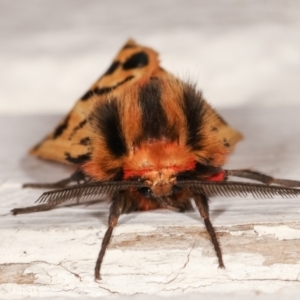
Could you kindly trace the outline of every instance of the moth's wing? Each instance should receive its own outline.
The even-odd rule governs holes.
[[[110,66],[107,70],[76,103],[72,110],[56,128],[37,145],[29,151],[31,154],[41,158],[69,164],[80,164],[89,160],[91,155],[92,146],[88,130],[88,118],[92,109],[96,103],[107,100],[107,96],[112,92],[125,90],[138,81],[142,83],[147,81],[151,75],[159,70],[159,65],[158,54],[150,48],[139,45],[133,40],[128,40],[115,58]]]
[[[201,101],[202,105],[202,110],[201,117],[199,120],[199,132],[198,134],[200,138],[197,145],[195,145],[193,151],[196,156],[199,163],[204,165],[218,167],[222,167],[227,160],[228,155],[232,152],[237,142],[242,139],[242,135],[237,131],[228,125],[206,101],[202,97]]]
[[[243,139],[243,135],[238,131],[233,128],[215,111],[211,106],[206,103],[205,102],[207,113],[209,116],[210,123],[212,128],[216,133],[217,137],[219,138],[221,142],[225,144],[227,149],[229,150],[229,153],[232,152],[235,146],[239,141]]]

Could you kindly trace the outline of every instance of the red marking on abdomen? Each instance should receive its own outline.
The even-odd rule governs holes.
[[[144,174],[148,172],[152,171],[155,169],[146,168],[148,169],[134,170],[124,170],[124,176],[123,176],[125,180],[130,178],[131,177],[140,177]]]
[[[223,170],[221,171],[220,172],[213,175],[205,179],[205,180],[210,181],[216,182],[225,181],[225,176],[226,178],[225,171]]]

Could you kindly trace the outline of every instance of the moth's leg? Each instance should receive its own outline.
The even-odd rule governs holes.
[[[270,176],[254,170],[246,169],[238,169],[236,170],[225,170],[227,176],[232,176],[250,179],[264,183],[268,185],[271,184],[276,184],[288,187],[300,187],[300,181],[281,179],[274,178]]]
[[[209,217],[209,212],[208,199],[206,196],[199,194],[195,195],[194,196],[194,200],[200,214],[204,221],[207,231],[208,232],[218,258],[219,266],[219,268],[225,268],[223,261],[221,249],[215,232],[214,228],[211,223]]]
[[[31,206],[26,207],[22,208],[16,208],[11,210],[11,212],[13,215],[24,214],[30,213],[37,212],[45,211],[53,209],[56,205],[42,204],[41,205]]]
[[[103,239],[102,242],[101,248],[99,253],[98,256],[95,268],[95,280],[99,280],[101,279],[100,272],[101,265],[108,245],[111,238],[112,233],[115,226],[117,225],[119,217],[124,210],[124,193],[118,193],[113,199],[110,208],[110,210],[108,222],[108,227]]]
[[[66,187],[67,185],[71,183],[75,183],[80,184],[81,182],[85,182],[87,181],[87,177],[86,176],[82,171],[78,170],[72,174],[69,178],[64,179],[57,182],[51,183],[28,183],[23,185],[23,188],[45,188],[54,189]]]

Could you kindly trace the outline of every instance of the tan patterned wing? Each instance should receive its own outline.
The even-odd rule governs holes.
[[[29,151],[31,154],[44,159],[56,161],[69,164],[80,164],[89,160],[91,155],[92,147],[92,143],[89,137],[88,126],[88,117],[95,104],[100,101],[107,101],[109,93],[119,91],[121,92],[137,82],[147,81],[151,75],[158,71],[159,65],[158,54],[152,49],[139,45],[134,40],[128,40],[115,58],[110,66],[107,70],[76,103],[74,107],[59,125],[37,145]]]
[[[238,131],[231,127],[211,106],[206,103],[207,109],[209,116],[209,124],[211,124],[213,130],[215,130],[219,138],[226,146],[226,147],[229,151],[229,153],[232,152],[235,146],[239,141],[243,139],[243,135]]]

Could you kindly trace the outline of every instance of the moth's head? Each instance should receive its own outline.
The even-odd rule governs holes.
[[[172,142],[168,140],[160,139],[162,140],[149,140],[145,141],[134,148],[124,163],[124,179],[129,180],[136,179],[144,183],[150,190],[152,197],[161,197],[170,195],[174,193],[174,185],[177,179],[177,175],[181,172],[188,170],[193,170],[195,167],[195,158],[188,148],[181,145],[177,142]],[[147,188],[143,190],[146,192]]]
[[[170,168],[164,168],[160,170],[152,170],[144,173],[140,178],[140,180],[144,182],[148,188],[142,188],[139,192],[148,198],[151,197],[161,197],[170,195],[174,193],[174,185],[176,181],[176,172]]]

